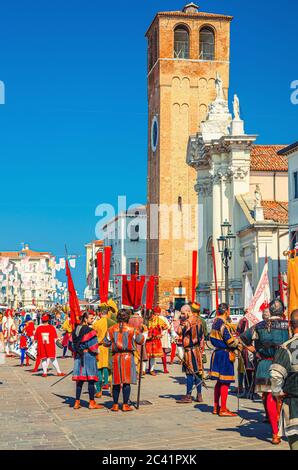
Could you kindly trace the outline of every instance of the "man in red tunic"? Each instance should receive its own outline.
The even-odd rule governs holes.
[[[49,324],[50,319],[49,315],[42,315],[42,324],[37,327],[34,338],[37,343],[37,357],[42,363],[43,372],[42,377],[47,377],[48,366],[51,360],[57,372],[57,376],[64,376],[60,369],[56,356],[56,344],[57,334],[56,330],[54,326]]]

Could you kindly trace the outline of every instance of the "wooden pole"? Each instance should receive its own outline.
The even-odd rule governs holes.
[[[197,269],[198,257],[198,253],[197,251],[193,251],[192,260],[192,302],[193,304],[196,300],[196,296],[197,278]]]
[[[212,245],[212,256],[213,260],[214,276],[215,283],[216,295],[216,310],[218,310],[219,304],[218,286],[217,279],[217,272],[216,263],[215,252],[214,245]]]
[[[138,387],[137,398],[137,402],[136,409],[139,410],[140,406],[141,387],[142,374],[143,364],[144,347],[144,343],[141,347],[140,360],[139,370]]]

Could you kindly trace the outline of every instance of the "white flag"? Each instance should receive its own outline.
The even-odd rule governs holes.
[[[245,310],[248,309],[252,301],[253,297],[253,291],[247,274],[245,277],[245,284],[244,303],[244,308]]]
[[[76,259],[70,259],[69,262],[71,268],[75,269],[76,265]]]
[[[60,258],[59,261],[60,266],[62,270],[64,270],[66,266],[65,259],[66,258]]]
[[[262,312],[261,308],[270,303],[270,286],[268,274],[268,262],[266,262],[261,277],[253,298],[248,308],[249,312],[246,316],[249,322],[249,325],[252,326],[262,321]]]

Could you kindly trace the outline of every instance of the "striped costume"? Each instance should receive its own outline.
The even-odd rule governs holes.
[[[201,344],[204,338],[202,323],[197,317],[193,316],[187,321],[186,321],[185,325],[178,330],[178,334],[182,334],[182,342],[184,350],[184,359],[183,370],[187,375],[191,375],[194,373],[202,375],[203,371]]]
[[[98,343],[96,331],[87,326],[78,325],[74,333],[79,340],[79,352],[74,352],[74,356],[75,360],[72,381],[98,381],[97,357],[98,351]],[[73,339],[72,337],[69,347],[72,351],[74,350]]]
[[[148,329],[148,338],[146,342],[146,350],[148,358],[152,358],[163,357],[164,355],[161,338],[163,334],[163,331],[168,329],[168,326],[162,318],[156,315],[155,315],[149,320]]]
[[[137,344],[142,345],[144,342],[144,336],[132,327],[127,324],[117,324],[109,328],[103,344],[107,347],[111,347],[113,357],[112,361],[113,379],[113,385],[128,384],[135,384],[137,381],[136,367],[134,359],[134,354]]]
[[[232,334],[228,324],[223,318],[217,317],[213,323],[212,330],[210,334],[210,340],[215,349],[211,359],[210,374],[212,379],[227,384],[235,382],[234,366],[235,358],[235,354],[234,352],[238,345],[238,341]]]

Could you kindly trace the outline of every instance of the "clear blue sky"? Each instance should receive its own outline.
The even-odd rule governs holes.
[[[96,0],[11,0],[1,3],[0,18],[0,79],[6,84],[6,104],[0,107],[0,159],[1,163],[0,236],[0,250],[12,250],[20,248],[20,242],[28,242],[33,249],[49,250],[58,255],[63,255],[65,242],[70,252],[84,254],[84,243],[95,237],[95,207],[102,202],[116,203],[117,195],[126,194],[130,203],[146,201],[147,104],[146,97],[146,42],[144,34],[156,12],[181,9],[184,4],[183,0],[102,1]],[[231,42],[231,95],[236,91],[240,97],[247,132],[259,134],[259,143],[290,143],[298,139],[297,119],[298,107],[290,103],[290,83],[298,78],[298,60],[297,31],[298,3],[291,0],[277,1],[202,0],[198,2],[202,10],[233,15]],[[84,271],[85,258],[82,258],[74,279],[81,292],[85,284]]]

